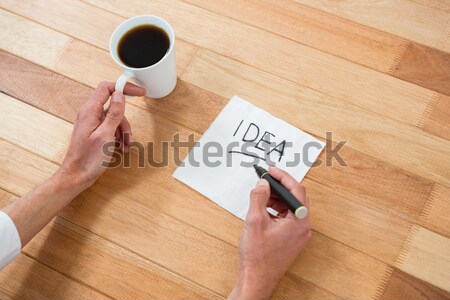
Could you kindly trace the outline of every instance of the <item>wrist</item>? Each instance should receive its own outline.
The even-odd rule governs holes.
[[[265,278],[252,270],[246,269],[240,271],[238,281],[228,299],[238,299],[247,300],[259,299],[257,300],[266,299],[270,299],[272,294],[275,289],[278,282],[274,282],[269,278]]]
[[[75,174],[73,174],[61,167],[51,178],[48,183],[51,184],[53,190],[61,194],[66,195],[73,198],[90,186],[81,178]]]

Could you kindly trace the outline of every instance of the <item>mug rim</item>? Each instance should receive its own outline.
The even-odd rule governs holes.
[[[111,56],[116,63],[124,69],[136,71],[149,69],[155,67],[164,61],[167,57],[173,50],[175,42],[175,35],[172,26],[166,20],[161,17],[154,15],[138,15],[127,19],[117,26],[111,35],[109,42],[109,51]],[[156,63],[146,67],[141,68],[137,68],[128,66],[121,61],[117,49],[113,49],[112,48],[113,41],[118,33],[117,33],[119,29],[129,22],[133,20],[139,18],[147,18],[158,19],[162,22],[165,23],[170,30],[170,32],[159,26],[151,23],[147,23],[147,24],[156,26],[160,28],[169,35],[170,45],[168,50],[162,58]],[[118,59],[113,54],[113,50],[116,54]],[[119,39],[122,38],[123,34]],[[139,25],[144,25],[144,23]]]

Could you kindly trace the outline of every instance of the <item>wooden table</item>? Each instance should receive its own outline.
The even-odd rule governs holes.
[[[108,54],[108,39],[114,28],[126,18],[139,14],[155,14],[167,19],[175,29],[179,81],[176,90],[164,100],[135,98],[128,101],[126,114],[131,122],[135,139],[141,141],[170,141],[177,132],[183,141],[193,132],[197,140],[231,97],[236,94],[322,140],[332,131],[334,137],[327,145],[334,148],[339,141],[348,141],[339,152],[348,165],[314,167],[304,180],[311,203],[313,239],[284,278],[273,297],[278,299],[449,299],[450,279],[450,2],[437,0],[347,1],[317,0],[214,0],[90,0],[76,1],[38,0],[32,1],[0,0],[0,63],[1,108],[0,121],[0,207],[30,191],[54,172],[64,157],[76,112],[99,82],[105,80],[114,81],[121,73]],[[238,239],[244,223],[170,176],[177,166],[172,161],[167,168],[120,168],[107,171],[94,186],[78,197],[23,249],[22,256],[0,272],[0,298],[111,299],[174,299],[225,298],[236,279]],[[132,162],[139,160],[132,151]],[[326,160],[325,151],[319,159]]]

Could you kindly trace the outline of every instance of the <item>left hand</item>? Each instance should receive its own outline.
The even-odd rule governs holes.
[[[132,141],[131,131],[131,127],[128,121],[124,115],[125,109],[125,96],[120,92],[115,91],[115,82],[101,82],[93,93],[88,101],[81,107],[77,113],[69,147],[66,155],[58,173],[75,181],[75,185],[80,187],[81,190],[85,189],[92,185],[95,181],[106,169],[101,163],[111,161],[113,155],[105,155],[102,148],[105,143],[118,141],[120,144],[120,149],[124,152],[128,152],[129,146]],[[130,83],[126,83],[124,90],[125,94],[133,96],[144,96],[146,93],[145,89]],[[108,109],[104,109],[104,104],[111,98]]]

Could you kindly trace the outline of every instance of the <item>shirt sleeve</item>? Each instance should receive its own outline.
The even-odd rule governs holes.
[[[12,261],[20,254],[21,248],[21,243],[19,235],[16,226],[8,215],[2,211],[0,211],[0,270],[2,269]]]

